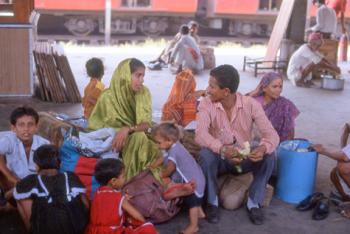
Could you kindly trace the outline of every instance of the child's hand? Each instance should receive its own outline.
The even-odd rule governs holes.
[[[310,145],[309,148],[310,148],[321,154],[326,151],[326,150],[322,144],[312,144],[314,145]]]

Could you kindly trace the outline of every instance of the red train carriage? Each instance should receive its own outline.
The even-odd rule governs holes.
[[[200,21],[202,26],[200,31],[201,35],[216,36],[228,35],[233,36],[268,37],[272,31],[273,25],[279,10],[282,0],[176,0],[111,0],[112,6],[112,34],[127,34],[131,35],[140,34],[144,34],[150,36],[156,36],[161,34],[172,35],[177,32],[180,25],[193,19]],[[104,22],[105,0],[35,0],[35,8],[41,15],[38,24],[38,34],[72,34],[78,36],[85,36],[91,34],[103,34],[104,30]],[[350,3],[348,2],[346,16],[348,20],[350,17]],[[311,15],[314,15],[315,10],[311,7]]]
[[[111,29],[113,34],[135,34],[138,30],[146,35],[158,35],[167,31],[172,32],[177,31],[180,24],[194,18],[197,7],[197,0],[178,0],[175,4],[174,0],[111,0],[112,6],[112,22]],[[54,24],[58,33],[62,33],[66,29],[71,33],[77,36],[85,36],[94,33],[103,33],[104,27],[104,22],[105,0],[35,0],[35,8],[41,15],[38,24],[39,33],[41,32],[45,33],[51,30]],[[65,29],[59,27],[65,25]]]

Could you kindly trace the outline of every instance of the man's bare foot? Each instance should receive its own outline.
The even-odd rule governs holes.
[[[199,230],[198,226],[194,226],[190,224],[184,229],[184,230],[179,233],[184,234],[193,234],[198,232]]]
[[[175,185],[168,188],[163,194],[163,199],[166,200],[171,200],[178,197],[187,196],[193,193],[194,192],[193,187],[194,186],[190,183],[185,183],[183,184],[175,184]]]
[[[204,212],[201,206],[200,208],[199,206],[198,211],[198,218],[205,218],[206,217]]]

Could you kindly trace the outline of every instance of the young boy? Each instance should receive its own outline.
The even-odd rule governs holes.
[[[28,175],[36,173],[36,165],[33,160],[33,153],[39,146],[50,143],[49,141],[35,134],[38,128],[39,115],[33,108],[24,106],[16,108],[10,115],[11,131],[8,131],[0,133],[0,186],[6,191],[11,191],[18,181]],[[7,192],[6,195],[7,199],[12,197],[12,192]]]
[[[332,182],[337,190],[340,196],[343,201],[350,201],[350,143],[346,146],[340,151],[333,151],[324,147],[323,145],[319,144],[314,144],[316,145],[311,145],[311,149],[312,148],[319,153],[324,155],[337,161],[337,166],[331,171],[330,178]]]
[[[102,60],[97,58],[90,58],[86,63],[85,67],[88,75],[91,79],[89,83],[86,87],[84,91],[84,96],[82,100],[82,105],[84,109],[84,116],[87,120],[89,118],[92,111],[99,97],[104,89],[104,86],[101,80],[104,74],[104,68]]]

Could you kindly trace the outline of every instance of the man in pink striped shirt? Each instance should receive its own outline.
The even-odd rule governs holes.
[[[254,179],[249,189],[249,193],[247,207],[250,219],[255,224],[262,224],[264,219],[261,207],[264,198],[266,185],[272,173],[274,166],[274,158],[272,154],[279,143],[279,137],[266,116],[260,104],[250,97],[242,95],[236,92],[239,84],[239,75],[236,69],[230,65],[221,65],[210,71],[209,85],[207,89],[208,96],[203,99],[199,105],[199,111],[197,115],[196,142],[202,146],[200,154],[200,164],[206,177],[207,187],[207,218],[210,223],[217,223],[219,220],[217,175],[228,173],[238,173],[236,165],[239,165],[243,173],[252,171]],[[261,134],[262,138],[257,147],[253,148],[247,159],[242,160],[238,155],[238,150],[243,148],[244,142],[251,142],[253,122]]]

